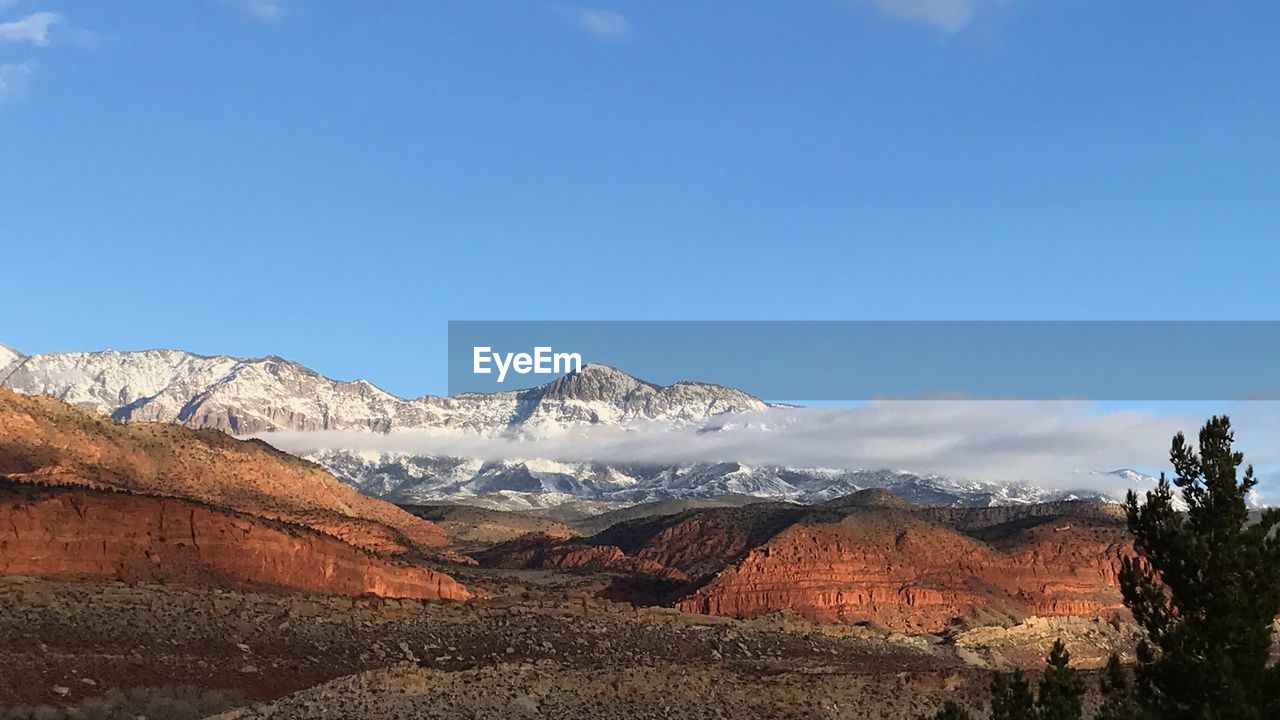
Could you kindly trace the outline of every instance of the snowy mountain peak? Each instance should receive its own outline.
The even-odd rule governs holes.
[[[0,344],[0,378],[2,378],[7,368],[25,357],[24,355],[6,345]]]
[[[1153,485],[1157,482],[1157,478],[1137,471],[1130,468],[1122,468],[1105,473],[1107,475],[1114,476],[1133,484]]]
[[[635,378],[615,368],[594,363],[535,389],[492,393],[473,393],[449,397],[399,398],[365,381],[336,381],[295,362],[274,355],[258,358],[198,355],[177,350],[110,351],[38,354],[16,364],[17,353],[0,365],[12,365],[2,384],[19,392],[52,396],[125,420],[173,422],[193,427],[214,427],[239,436],[277,430],[440,430],[487,435],[559,432],[576,425],[654,420],[699,422],[720,413],[763,408],[765,403],[740,391],[692,382],[662,387]]]
[[[625,402],[636,392],[656,392],[659,386],[652,385],[610,366],[598,364],[587,364],[580,369],[556,379],[545,385],[541,395],[543,399],[577,400],[587,402]]]

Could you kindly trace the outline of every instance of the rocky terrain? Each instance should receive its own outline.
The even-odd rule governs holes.
[[[691,510],[724,507],[735,507],[768,501],[751,495],[723,495],[712,498],[697,498],[666,500],[636,504],[575,519],[567,523],[581,535],[593,535],[614,525],[626,521],[675,515]]]
[[[391,563],[340,540],[308,528],[275,522],[178,499],[62,487],[45,488],[0,481],[0,527],[8,528],[0,542],[0,574],[152,581],[178,581],[195,585],[274,587],[351,595],[460,600],[471,598],[471,593],[447,575],[425,568]]]
[[[938,632],[953,624],[986,617],[1024,618],[1032,615],[1110,617],[1124,612],[1116,578],[1123,555],[1132,552],[1118,526],[1083,525],[1076,519],[1058,518],[1054,527],[1041,525],[1001,551],[902,511],[855,511],[836,523],[793,525],[758,547],[677,605],[683,610],[748,617],[785,608],[809,618],[836,621],[875,621],[898,630]]]
[[[412,666],[396,666],[345,678],[269,703],[216,715],[217,720],[341,718],[554,718],[558,720],[621,718],[676,720],[775,718],[779,719],[916,717],[940,705],[949,697],[979,697],[981,683],[975,676],[962,674],[891,679],[880,676],[841,676],[834,673],[763,673],[732,670],[716,664],[667,665],[593,669],[569,667],[552,660],[535,663],[510,664],[449,674]]]
[[[198,355],[176,350],[151,350],[134,352],[50,353],[23,357],[12,350],[0,358],[0,384],[26,394],[47,395],[124,420],[169,422],[195,428],[217,428],[239,436],[274,430],[458,430],[490,435],[516,430],[560,429],[575,424],[622,423],[633,420],[699,421],[720,413],[762,409],[766,404],[740,391],[704,383],[686,382],[660,387],[597,364],[532,390],[409,399],[398,398],[365,381],[337,382],[298,364],[278,357],[248,358]]]
[[[18,705],[75,708],[130,688],[187,685],[269,703],[237,711],[232,717],[419,717],[476,718],[510,717],[587,718],[633,713],[637,717],[714,717],[738,709],[738,717],[813,716],[907,718],[955,693],[980,692],[993,668],[1035,663],[1055,637],[1065,636],[1084,666],[1095,666],[1113,650],[1128,651],[1134,638],[1126,627],[1078,619],[1037,620],[976,635],[900,635],[880,628],[814,624],[784,613],[748,621],[617,604],[595,597],[607,578],[574,573],[505,574],[476,570],[462,579],[493,597],[460,603],[252,592],[168,585],[79,582],[0,576],[0,710]]]
[[[13,574],[145,580],[171,580],[218,585],[260,585],[348,594],[368,593],[419,598],[466,599],[472,594],[443,572],[412,563],[428,557],[447,558],[448,537],[436,526],[381,501],[362,496],[318,468],[259,443],[239,441],[217,431],[199,432],[164,424],[123,424],[50,398],[24,397],[0,388],[0,524],[8,529],[0,538],[0,571]]]
[[[263,425],[337,427],[348,419],[367,433],[433,411],[449,432],[528,431],[651,416],[692,423],[738,401],[716,386],[654,386],[596,367],[513,399],[484,396],[406,403],[358,383],[337,384],[278,359],[239,361],[160,352],[130,358],[0,355],[1,375],[36,394],[0,393],[0,590],[0,718],[191,717],[225,710],[224,718],[397,717],[914,717],[948,698],[982,692],[992,668],[1035,667],[1053,639],[1064,637],[1081,665],[1095,668],[1113,651],[1128,652],[1136,638],[1114,587],[1118,558],[1131,550],[1114,505],[1077,501],[973,507],[993,501],[977,486],[889,471],[800,471],[729,464],[658,468],[585,465],[568,472],[548,461],[485,463],[465,459],[411,458],[417,491],[391,484],[382,495],[413,498],[424,487],[442,488],[450,502],[392,504],[361,494],[314,462],[224,432]],[[233,410],[230,399],[262,384],[271,379],[258,411]],[[525,503],[526,513],[458,504],[458,500]],[[212,377],[194,399],[188,381]],[[324,407],[292,404],[295,392]],[[52,390],[83,408],[37,393]]]
[[[123,423],[47,398],[0,392],[0,619],[0,718],[185,717],[226,709],[231,717],[600,717],[912,717],[949,697],[980,692],[994,667],[1035,666],[1053,638],[1066,637],[1082,665],[1097,666],[1111,651],[1130,651],[1134,632],[1116,606],[1109,559],[1123,548],[1113,509],[1086,503],[978,509],[912,505],[887,490],[866,491],[818,505],[748,501],[634,506],[594,534],[544,517],[453,506],[399,508],[358,495],[313,464],[223,433],[152,423]]]
[[[579,533],[574,527],[551,519],[524,514],[483,508],[467,505],[403,505],[404,510],[417,517],[430,521],[448,535],[454,549],[462,553],[481,551],[495,545],[532,534],[553,539],[562,539],[575,536]]]
[[[0,474],[14,481],[37,485],[63,485],[180,498],[232,509],[251,515],[310,527],[372,551],[396,553],[429,550],[449,544],[447,536],[431,523],[412,516],[387,503],[361,495],[315,465],[276,450],[264,443],[239,441],[217,431],[194,431],[162,423],[122,423],[50,398],[22,396],[0,388]]]
[[[654,578],[648,598],[632,583],[627,598],[671,605],[688,612],[747,618],[784,610],[815,620],[855,623],[874,622],[903,632],[939,632],[953,626],[1014,622],[1034,615],[1111,617],[1123,612],[1116,576],[1121,558],[1133,550],[1114,506],[1077,502],[1020,508],[954,509],[910,505],[886,491],[864,491],[836,502],[817,506],[765,503],[704,509],[621,522],[592,536],[563,539],[529,536],[495,546],[474,556],[486,567],[607,569]]]

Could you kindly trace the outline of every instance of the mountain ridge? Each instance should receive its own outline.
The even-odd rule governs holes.
[[[491,436],[514,432],[547,432],[573,424],[618,423],[636,420],[697,421],[718,413],[762,409],[766,403],[744,392],[709,383],[684,381],[661,387],[605,365],[588,364],[580,370],[535,388],[448,396],[423,395],[412,399],[397,396],[366,380],[337,381],[299,363],[273,355],[256,358],[198,354],[169,348],[152,350],[49,353],[24,356],[14,351],[0,384],[25,394],[49,395],[124,420],[150,420],[196,427],[213,427],[239,436],[282,430],[357,430],[383,432],[398,430],[456,431]]]

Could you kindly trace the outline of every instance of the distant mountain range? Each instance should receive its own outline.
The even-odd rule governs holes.
[[[214,427],[239,436],[277,430],[356,430],[382,432],[397,430],[456,430],[490,436],[519,432],[538,433],[582,424],[621,423],[638,420],[700,421],[720,413],[762,409],[766,404],[746,393],[714,384],[683,382],[660,388],[603,365],[592,365],[540,387],[526,390],[410,399],[399,398],[363,380],[335,381],[299,364],[274,356],[250,359],[225,356],[205,356],[174,350],[118,351],[55,353],[24,356],[6,347],[0,351],[0,384],[27,394],[49,395],[125,420],[162,421],[198,428]]]
[[[178,350],[112,351],[25,355],[0,345],[0,385],[25,394],[52,396],[124,421],[157,421],[197,428],[215,428],[241,437],[278,431],[336,430],[380,433],[410,430],[483,437],[537,437],[594,425],[621,426],[642,420],[694,425],[722,414],[766,409],[766,403],[742,391],[708,383],[681,382],[666,386],[650,384],[608,366],[593,365],[529,390],[402,399],[365,381],[335,381],[299,364],[274,356],[251,358],[199,355]],[[526,510],[578,504],[584,514],[644,502],[735,494],[803,502],[819,502],[868,488],[884,488],[912,502],[951,505],[1004,505],[1077,498],[1101,499],[1096,491],[1068,492],[1021,484],[974,482],[898,470],[803,468],[749,465],[738,462],[638,465],[530,460],[488,462],[472,458],[428,456],[338,448],[305,454],[363,493],[401,503],[462,502],[500,509]],[[1112,473],[1133,487],[1151,486],[1153,480],[1129,469]]]

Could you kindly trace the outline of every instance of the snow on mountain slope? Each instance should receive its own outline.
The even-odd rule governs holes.
[[[1147,492],[1155,489],[1159,481],[1159,478],[1128,468],[1121,468],[1113,471],[1093,474],[1102,476],[1118,478],[1122,482],[1116,495],[1123,495],[1129,490],[1136,492],[1140,498]],[[1181,511],[1186,511],[1188,507],[1180,492],[1175,486],[1172,503],[1175,509]],[[1262,503],[1261,495],[1255,492],[1255,496],[1247,499],[1248,504],[1252,507],[1260,507]]]
[[[946,477],[888,470],[854,470],[752,466],[739,463],[695,463],[676,465],[620,465],[534,461],[484,462],[468,459],[328,450],[306,455],[366,493],[403,504],[450,501],[473,503],[497,509],[516,510],[547,506],[552,498],[585,500],[617,506],[665,500],[742,495],[806,503],[821,502],[869,488],[882,488],[913,502],[947,505],[986,506],[1026,504],[1064,499],[1107,499],[1095,491],[1053,491],[1026,484],[1006,484],[957,481]]]
[[[273,356],[253,359],[199,355],[173,350],[149,350],[134,352],[53,353],[30,356],[10,373],[2,384],[22,393],[48,395],[122,419],[170,422],[197,428],[213,427],[239,436],[277,430],[450,430],[491,436],[516,431],[538,434],[561,431],[578,424],[618,424],[634,420],[699,421],[718,413],[762,409],[764,402],[734,389],[698,383],[680,383],[665,387],[649,384],[607,366],[593,365],[531,390],[441,397],[425,396],[412,400],[399,398],[363,380],[348,382],[331,380],[301,365]]]
[[[1096,472],[1092,475],[1119,479],[1126,488],[1141,492],[1154,489],[1158,482],[1158,478],[1129,468],[1124,468],[1106,472]]]
[[[0,380],[7,376],[10,370],[10,366],[15,364],[24,357],[22,354],[5,345],[0,344]]]

